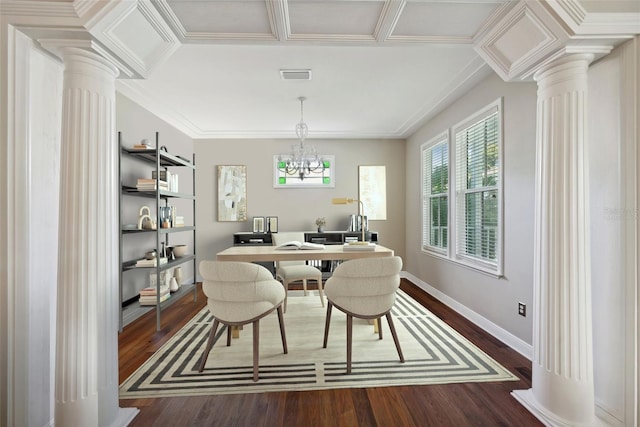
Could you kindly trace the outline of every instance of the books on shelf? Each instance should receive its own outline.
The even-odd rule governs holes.
[[[157,299],[156,295],[150,296],[143,296],[141,295],[139,299],[139,304],[142,306],[146,306],[157,305]],[[167,293],[165,294],[160,296],[160,301],[161,303],[165,301],[171,297],[171,293]]]
[[[133,147],[133,149],[139,150],[137,149],[151,150],[155,150],[155,148],[149,145],[139,144],[134,144]]]
[[[161,170],[160,173],[160,180],[167,183],[168,191],[174,192],[178,192],[178,180],[179,176],[178,175],[167,170]],[[152,171],[152,178],[155,182],[157,175],[157,171]]]
[[[138,178],[136,188],[140,191],[154,191],[157,189],[156,185],[162,190],[169,190],[169,185],[166,181],[153,179],[142,178]]]
[[[376,245],[375,243],[369,242],[352,242],[350,243],[345,243],[343,246],[343,250],[346,251],[375,251]]]
[[[175,216],[173,227],[183,227],[185,224],[184,220],[184,216]]]
[[[139,301],[140,305],[157,305],[157,288],[154,286],[150,286],[143,289],[139,292]],[[170,288],[166,286],[160,288],[160,302],[166,301],[170,296]]]
[[[136,261],[136,267],[156,267],[157,258],[156,258],[149,260],[144,258]],[[167,259],[166,257],[162,257],[161,259],[160,257],[160,265],[166,264],[167,263]]]
[[[325,249],[325,246],[323,244],[319,244],[308,242],[290,241],[280,245],[276,247],[276,249],[289,250],[316,250]]]

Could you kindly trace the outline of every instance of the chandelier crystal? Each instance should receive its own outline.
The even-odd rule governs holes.
[[[306,99],[305,97],[298,97],[301,105],[301,115],[300,122],[296,124],[295,129],[296,135],[300,143],[292,145],[291,150],[288,156],[280,155],[278,159],[278,169],[288,175],[297,176],[302,182],[305,177],[312,173],[324,171],[325,167],[322,157],[318,153],[314,146],[305,146],[304,142],[308,134],[308,126],[304,121],[303,108],[303,104]]]

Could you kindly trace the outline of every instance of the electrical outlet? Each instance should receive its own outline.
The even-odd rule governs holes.
[[[524,303],[520,302],[518,304],[518,314],[524,317],[526,317],[526,306]]]

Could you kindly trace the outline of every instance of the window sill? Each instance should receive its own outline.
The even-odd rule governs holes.
[[[468,262],[461,260],[453,259],[445,254],[427,250],[421,247],[421,252],[426,255],[431,256],[440,260],[445,261],[449,263],[469,269],[475,272],[483,274],[493,278],[499,279],[504,278],[504,275],[500,272],[494,270],[490,270],[481,266]]]

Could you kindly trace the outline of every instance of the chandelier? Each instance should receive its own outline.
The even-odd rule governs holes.
[[[325,167],[322,157],[318,153],[314,146],[305,146],[304,142],[308,134],[308,125],[304,122],[303,109],[303,104],[306,99],[305,97],[298,97],[301,105],[301,117],[300,122],[296,124],[295,129],[297,137],[300,143],[292,145],[291,150],[288,156],[280,155],[278,158],[278,169],[288,175],[297,176],[302,182],[305,177],[312,173],[324,171]]]

